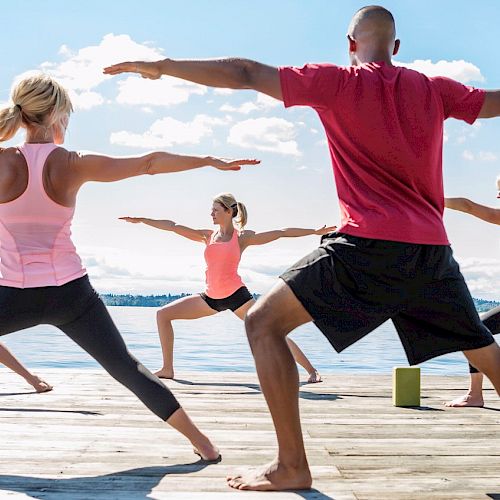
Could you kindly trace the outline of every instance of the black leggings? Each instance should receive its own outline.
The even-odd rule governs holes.
[[[480,317],[483,323],[494,335],[500,333],[500,305],[480,315]],[[469,369],[470,373],[480,373],[477,369],[469,363]]]
[[[121,336],[102,301],[91,285],[87,275],[61,286],[54,286],[22,289],[0,286],[0,336],[41,324],[49,324],[57,327],[95,359],[109,374],[135,394],[149,409],[163,420],[167,420],[180,406],[170,390],[129,352]]]

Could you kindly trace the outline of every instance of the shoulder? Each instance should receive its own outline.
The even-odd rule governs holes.
[[[208,245],[211,241],[212,236],[214,233],[214,231],[209,229],[205,229],[207,230],[200,230],[204,237],[205,243]]]
[[[6,148],[0,148],[0,153],[1,173],[4,178],[7,175],[15,174],[20,167],[26,167],[26,161],[24,157],[17,147],[8,147]]]
[[[23,158],[22,154],[17,147],[8,147],[4,148],[0,148],[0,161],[13,161],[18,160]]]
[[[256,234],[256,232],[254,231],[245,229],[239,232],[238,237],[241,240],[249,239],[250,238]]]

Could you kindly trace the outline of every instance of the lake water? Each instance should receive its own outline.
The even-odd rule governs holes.
[[[184,371],[254,371],[253,359],[246,339],[243,323],[230,312],[224,312],[211,317],[195,320],[174,322],[175,338],[175,367],[177,376]],[[314,324],[305,325],[297,329],[291,336],[308,356],[313,364],[323,373],[334,372],[391,373],[393,366],[407,366],[406,358],[392,323],[388,322],[356,344],[340,354],[336,353]],[[97,363],[56,328],[42,325],[12,334],[0,338],[27,366],[41,374],[44,368],[63,368],[94,369],[98,367]],[[161,366],[161,352],[156,327],[155,308],[139,307],[109,307],[110,312],[123,335],[130,350],[152,371]],[[460,352],[440,357],[420,365],[424,373],[447,375],[466,375],[468,371],[465,359]]]

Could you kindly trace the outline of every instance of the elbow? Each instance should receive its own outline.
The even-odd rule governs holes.
[[[258,63],[254,61],[246,59],[240,59],[239,62],[237,82],[235,88],[248,89],[253,89],[255,85],[256,76],[258,69]]]
[[[141,175],[154,175],[158,172],[155,171],[155,167],[156,161],[159,155],[159,153],[154,152],[148,154],[144,156],[144,162],[140,176]]]

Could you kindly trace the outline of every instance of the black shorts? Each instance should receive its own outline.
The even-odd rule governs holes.
[[[281,277],[290,288],[335,349],[340,352],[365,336],[387,320],[392,319],[404,348],[410,365],[417,364],[437,356],[452,352],[485,347],[495,341],[486,326],[481,322],[470,294],[449,246],[443,245],[423,245],[362,238],[332,232],[322,238],[320,247],[291,267]]]
[[[222,311],[229,310],[234,311],[238,309],[250,300],[254,298],[245,285],[243,286],[229,296],[221,299],[211,298],[204,293],[200,293],[201,298],[213,309],[220,312]]]

